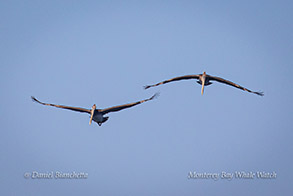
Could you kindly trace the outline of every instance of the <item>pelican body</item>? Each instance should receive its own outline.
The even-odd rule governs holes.
[[[31,96],[32,100],[38,103],[43,105],[56,107],[59,108],[66,109],[79,112],[86,113],[90,114],[90,120],[89,122],[90,126],[93,120],[95,122],[100,126],[105,122],[107,121],[109,117],[104,115],[111,112],[116,112],[124,109],[129,108],[134,106],[151,100],[158,96],[158,92],[151,97],[150,98],[139,101],[132,103],[116,106],[104,109],[96,109],[96,105],[94,104],[91,109],[87,109],[83,108],[75,107],[60,105],[53,104],[40,102],[40,101],[35,98],[36,97]]]
[[[253,93],[260,96],[263,96],[264,94],[265,93],[261,92],[252,91],[248,89],[230,81],[219,77],[208,75],[207,76],[206,72],[203,72],[203,74],[192,75],[188,75],[177,77],[167,80],[160,82],[156,84],[144,86],[145,90],[146,89],[160,85],[175,81],[191,79],[197,79],[197,83],[198,83],[202,86],[201,88],[201,92],[202,96],[204,92],[204,87],[209,85],[213,83],[209,81],[215,81],[229,85],[250,93]]]

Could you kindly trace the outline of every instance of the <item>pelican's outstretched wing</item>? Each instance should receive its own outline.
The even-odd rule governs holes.
[[[212,76],[208,76],[209,78],[209,80],[215,80],[215,81],[230,85],[245,91],[256,94],[260,96],[262,96],[265,94],[262,92],[258,92],[252,91],[239,85],[232,82],[228,80],[223,79],[223,78]]]
[[[38,103],[43,105],[52,106],[64,109],[67,109],[79,112],[82,112],[89,113],[90,115],[91,111],[91,110],[83,108],[76,107],[72,107],[68,106],[58,105],[46,103],[41,102],[35,98],[36,97],[31,96],[32,100]]]
[[[129,108],[142,103],[148,101],[149,101],[155,98],[160,94],[158,93],[155,94],[150,98],[136,102],[123,105],[116,106],[104,109],[100,109],[99,112],[101,112],[103,115],[110,112],[116,112],[124,109]]]
[[[175,81],[190,79],[199,79],[200,75],[186,75],[184,76],[177,77],[167,80],[163,81],[159,83],[152,85],[148,85],[144,86],[144,89],[148,89],[148,88],[157,86],[163,84]]]

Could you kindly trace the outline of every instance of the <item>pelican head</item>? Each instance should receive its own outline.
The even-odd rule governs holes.
[[[201,81],[202,79],[201,83],[202,81],[202,86],[201,93],[203,96],[205,83],[206,77],[206,72],[204,71],[202,75]]]
[[[91,125],[93,117],[96,107],[95,103],[92,107],[91,111],[91,115],[89,124]]]

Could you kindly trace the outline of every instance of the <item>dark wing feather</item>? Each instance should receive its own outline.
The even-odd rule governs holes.
[[[160,94],[158,93],[155,94],[150,98],[136,102],[122,105],[112,107],[104,109],[99,110],[99,113],[100,111],[103,115],[110,112],[115,112],[128,108],[132,107],[139,104],[143,103],[147,101],[149,101],[155,98]]]
[[[190,79],[199,79],[199,76],[201,75],[186,75],[184,76],[177,77],[167,80],[163,81],[159,83],[152,85],[148,85],[144,86],[144,89],[148,89],[148,88],[157,86],[163,84],[164,84],[175,81]]]
[[[45,103],[41,102],[35,98],[36,97],[31,96],[32,100],[40,104],[49,106],[53,106],[58,108],[67,109],[79,112],[83,112],[91,114],[90,113],[91,110],[83,108],[75,107],[66,106],[53,104]]]
[[[262,96],[265,94],[262,92],[258,92],[252,91],[246,88],[232,82],[228,80],[218,77],[213,76],[209,76],[209,80],[214,80],[218,82],[233,86],[239,89],[252,93],[256,94],[260,96]]]

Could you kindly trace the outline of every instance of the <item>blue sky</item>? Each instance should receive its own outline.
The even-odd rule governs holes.
[[[1,59],[0,76],[1,98],[0,112],[1,130],[0,145],[1,159],[1,195],[179,195],[288,195],[292,194],[292,90],[293,12],[293,3],[289,1],[32,1],[0,1],[0,55]],[[31,95],[45,102],[89,108],[95,103],[99,109],[147,98],[159,91],[160,98],[126,110],[109,114],[109,120],[100,127],[95,123],[89,126],[89,115],[44,106],[31,102]],[[265,96],[261,97],[218,83],[206,87],[204,96],[200,95],[200,86],[193,80],[172,83],[143,91],[143,86],[181,75],[203,73],[223,77],[256,91],[264,91]],[[248,172],[277,172],[277,178],[268,180],[256,179],[234,179],[230,180],[187,179],[189,171],[212,173],[243,171]],[[23,174],[35,172],[88,172],[88,179],[25,179]]]

